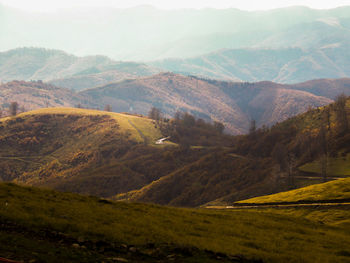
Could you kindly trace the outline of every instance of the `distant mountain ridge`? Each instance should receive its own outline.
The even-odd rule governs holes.
[[[134,62],[117,62],[105,56],[76,57],[59,50],[49,50],[41,48],[26,48],[16,49],[0,53],[0,82],[6,82],[14,80],[42,80],[58,86],[78,91],[98,87],[128,79],[133,79],[168,71],[185,75],[192,75],[212,79],[231,81],[255,82],[262,81],[271,81],[285,84],[298,83],[314,79],[327,78],[345,78],[350,77],[350,45],[335,44],[316,49],[289,48],[273,49],[227,49],[197,57],[185,59],[167,59],[151,62],[147,64]]]
[[[300,6],[264,11],[249,12],[236,9],[196,9],[162,10],[148,6],[142,6],[125,9],[101,8],[86,8],[63,10],[53,13],[27,13],[14,9],[0,6],[0,32],[5,36],[0,43],[0,50],[6,50],[19,47],[28,46],[43,47],[53,49],[61,49],[79,56],[102,54],[118,60],[151,61],[167,58],[186,58],[198,56],[222,49],[265,48],[272,48],[277,49],[295,47],[306,49],[312,49],[338,43],[345,45],[349,44],[350,12],[350,7],[346,6],[327,10],[318,10]]]
[[[54,84],[58,86],[75,90],[86,89],[129,78],[135,78],[139,76],[145,76],[154,74],[160,71],[142,63],[128,62],[116,62],[105,56],[97,56],[77,57],[59,50],[51,50],[40,48],[21,48],[12,50],[5,52],[0,52],[0,82],[6,82],[14,80],[42,80]]]
[[[253,82],[267,80],[286,84],[295,83],[322,78],[341,78],[350,77],[350,45],[346,44],[335,44],[316,49],[312,48],[307,50],[301,48],[263,49],[229,49],[223,50],[197,57],[185,59],[167,59],[151,62],[150,65],[177,73],[195,75],[210,78],[232,81],[246,81]],[[350,30],[348,34],[350,37]]]

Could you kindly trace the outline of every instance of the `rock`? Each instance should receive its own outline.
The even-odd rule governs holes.
[[[118,257],[114,258],[112,258],[113,261],[122,262],[128,262],[128,260],[124,258]]]
[[[131,247],[130,246],[129,251],[133,253],[137,252],[137,249],[135,247]]]
[[[75,243],[71,245],[73,246],[71,247],[76,248],[80,248],[80,245],[76,243]]]

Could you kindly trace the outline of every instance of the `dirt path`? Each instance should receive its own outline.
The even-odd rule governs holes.
[[[293,203],[289,204],[251,204],[243,205],[221,206],[207,206],[204,208],[211,209],[220,209],[218,210],[227,209],[252,209],[273,208],[341,208],[350,209],[350,202],[328,203],[322,203],[316,202],[314,203],[301,203],[297,204]]]
[[[0,156],[0,159],[11,160],[15,160],[24,162],[28,163],[39,164],[37,165],[42,165],[42,163],[33,161],[29,159],[42,159],[44,156]],[[57,161],[59,165],[60,164],[61,164],[59,160],[56,157],[52,156],[46,156],[44,157],[52,158],[52,159]]]
[[[141,130],[138,129],[130,119],[128,119],[129,124],[138,132],[140,136],[144,141],[146,144],[147,140],[147,139],[144,135]]]

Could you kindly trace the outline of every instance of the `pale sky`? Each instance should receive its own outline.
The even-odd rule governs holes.
[[[217,8],[228,8],[232,7],[244,10],[265,10],[284,7],[299,5],[311,7],[311,8],[322,9],[334,8],[339,6],[350,5],[350,0],[0,0],[0,3],[9,6],[29,11],[53,11],[64,8],[81,7],[107,7],[124,8],[142,5],[151,5],[163,9],[195,8],[204,8],[208,7]]]

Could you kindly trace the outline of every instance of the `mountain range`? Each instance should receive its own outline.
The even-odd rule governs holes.
[[[152,106],[159,107],[167,116],[174,116],[176,111],[188,112],[200,118],[222,122],[229,132],[237,134],[247,132],[251,119],[255,119],[259,126],[272,124],[305,111],[310,107],[316,107],[329,104],[332,99],[315,95],[307,91],[295,90],[290,86],[268,82],[248,83],[220,82],[206,80],[170,73],[163,73],[157,75],[114,83],[101,87],[80,92],[80,94],[86,96],[100,107],[107,104],[111,105],[113,110],[120,112],[124,111],[144,114],[146,115]],[[349,82],[349,78],[344,81]]]
[[[222,50],[192,58],[182,59],[167,59],[151,62],[150,65],[155,66],[170,71],[188,75],[193,75],[217,79],[235,81],[248,81],[252,82],[268,80],[280,83],[291,84],[321,78],[342,78],[350,76],[349,66],[350,56],[349,42],[343,43],[337,41],[332,44],[326,45],[320,48],[313,47],[308,49],[301,48],[259,49],[228,49]],[[343,35],[350,36],[350,30]],[[324,33],[319,32],[320,36]]]
[[[264,11],[249,12],[236,9],[198,9],[163,10],[148,6],[142,6],[125,9],[101,8],[93,8],[68,9],[50,13],[30,13],[0,5],[0,50],[2,51],[18,47],[30,46],[54,49],[61,49],[79,56],[100,54],[109,56],[116,60],[149,61],[167,58],[187,58],[201,55],[222,49],[261,48],[283,48],[298,47],[304,49],[318,49],[325,46],[337,44],[345,46],[349,44],[350,8],[346,6],[328,10],[318,10],[300,6]]]
[[[106,105],[110,105],[113,111],[147,115],[152,106],[159,108],[167,118],[174,116],[177,111],[190,113],[207,121],[218,121],[223,123],[228,133],[239,134],[247,132],[250,122],[253,118],[259,127],[265,125],[269,126],[306,111],[310,108],[318,107],[331,103],[336,96],[342,93],[350,94],[350,79],[327,79],[310,81],[293,85],[287,85],[270,82],[260,82],[252,83],[230,82],[210,80],[170,73],[162,73],[160,74],[112,83],[99,87],[78,92],[37,81],[28,82],[20,81],[13,81],[0,86],[0,92],[1,96],[0,103],[3,115],[7,115],[7,110],[11,102],[15,101],[26,110],[30,110],[47,107],[79,107],[99,109],[104,109]]]
[[[135,78],[139,76],[145,76],[154,74],[160,71],[146,64],[131,62],[116,62],[104,56],[96,56],[78,57],[71,55],[59,50],[49,50],[41,48],[21,48],[0,53],[0,82],[6,82],[14,80],[23,80],[27,81],[34,80],[40,80],[54,84],[57,86],[67,88],[74,90],[79,90],[91,88],[129,78]]]

